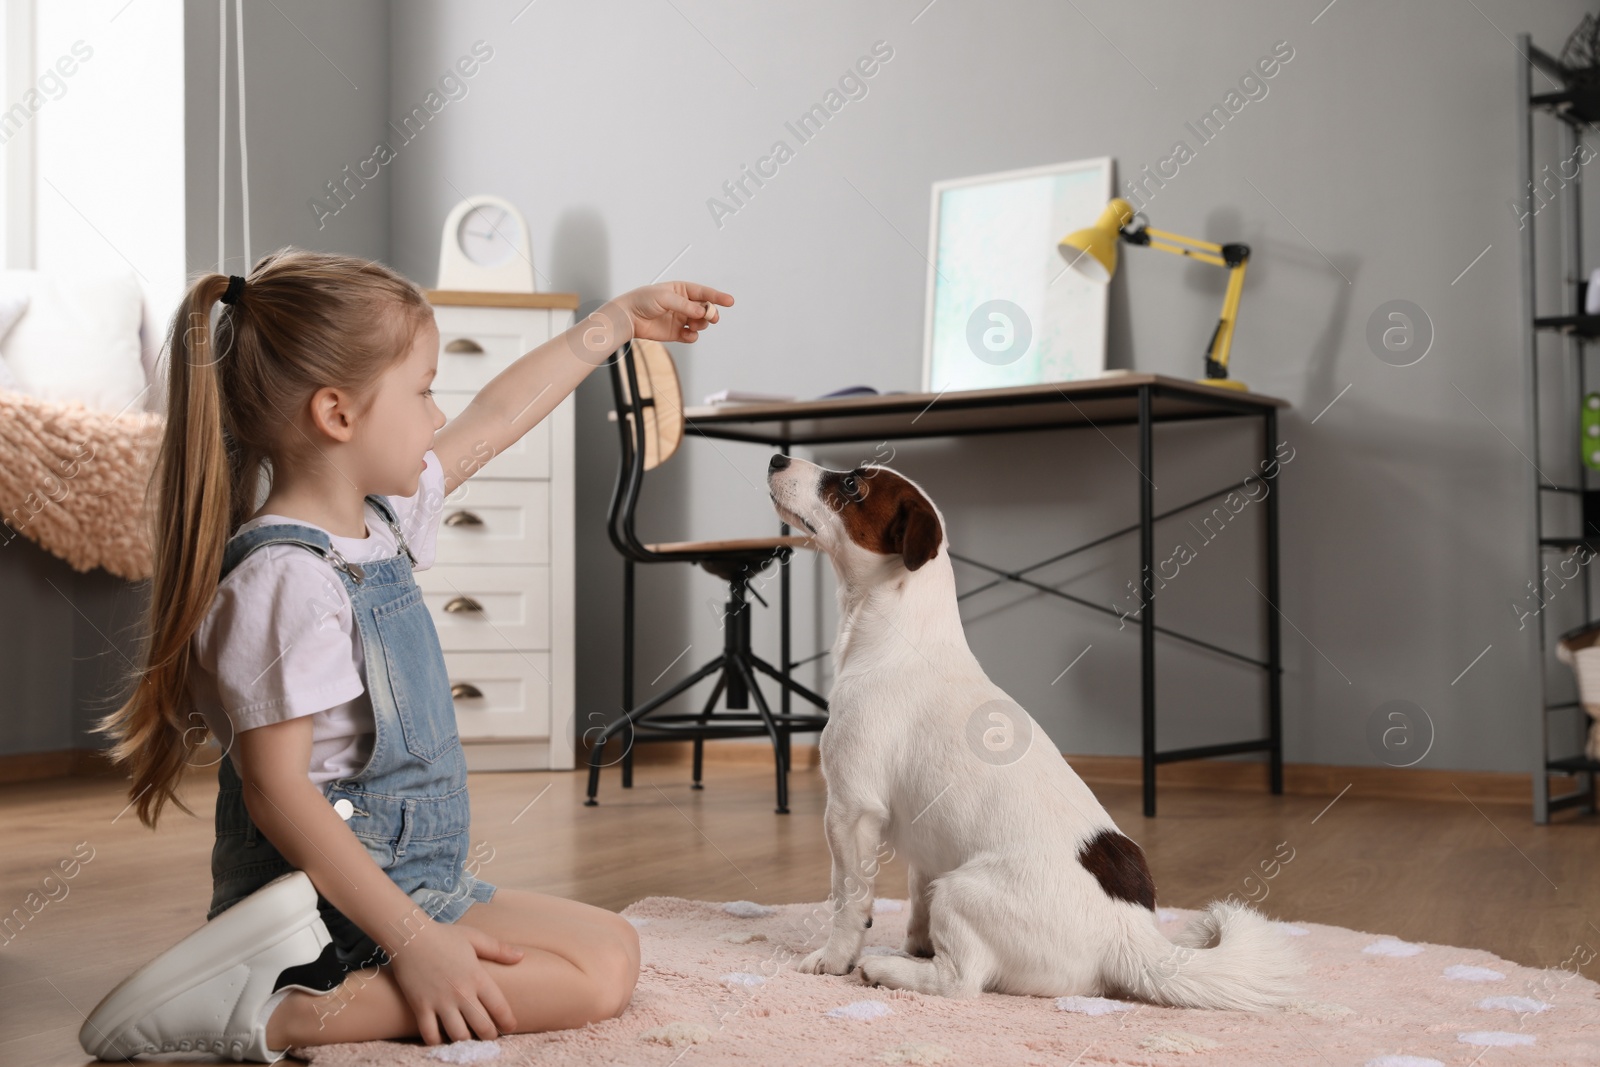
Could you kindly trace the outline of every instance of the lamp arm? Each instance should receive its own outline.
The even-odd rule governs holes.
[[[1228,359],[1250,251],[1249,246],[1241,243],[1221,244],[1188,237],[1140,224],[1141,215],[1136,214],[1133,221],[1118,231],[1123,240],[1130,244],[1145,246],[1229,269],[1230,275],[1220,316],[1207,347],[1205,362],[1206,378],[1218,385],[1244,389],[1242,384],[1228,380]]]
[[[1191,238],[1146,226],[1142,231],[1153,237],[1161,238],[1166,241],[1184,244],[1220,255],[1224,251],[1224,246],[1217,243]]]
[[[1248,260],[1246,256],[1232,266],[1220,318],[1209,345],[1206,360],[1206,377],[1226,379],[1228,360]]]
[[[1122,238],[1130,244],[1140,245],[1175,254],[1217,266],[1231,266],[1223,256],[1229,246],[1191,238],[1146,226],[1139,226],[1135,228],[1126,228],[1121,231]]]
[[[1160,241],[1153,240],[1148,243],[1148,247],[1180,255],[1198,261],[1221,267],[1229,266],[1222,257],[1204,252],[1179,247]]]

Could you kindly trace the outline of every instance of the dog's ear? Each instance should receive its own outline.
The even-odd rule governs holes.
[[[941,539],[940,523],[931,505],[920,493],[910,492],[902,498],[893,526],[893,538],[908,570],[915,571],[936,555]]]

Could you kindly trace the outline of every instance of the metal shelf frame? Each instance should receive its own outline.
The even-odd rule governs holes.
[[[1580,167],[1560,197],[1562,285],[1560,313],[1540,316],[1538,305],[1534,185],[1534,117],[1543,112],[1560,123],[1563,158],[1573,157],[1583,131],[1597,128],[1583,104],[1585,92],[1559,60],[1534,46],[1529,33],[1517,38],[1518,154],[1525,223],[1521,232],[1521,328],[1526,412],[1532,471],[1529,490],[1534,520],[1530,557],[1536,584],[1550,552],[1600,545],[1600,528],[1575,535],[1545,531],[1544,506],[1546,493],[1585,495],[1595,490],[1579,451],[1578,403],[1568,404],[1564,418],[1569,421],[1580,486],[1545,485],[1541,471],[1541,417],[1538,340],[1541,333],[1558,334],[1562,340],[1562,374],[1576,373],[1579,400],[1586,392],[1586,345],[1600,338],[1600,316],[1587,316],[1578,304],[1578,283],[1584,277],[1582,230],[1582,172]],[[1589,815],[1596,812],[1596,773],[1600,765],[1581,757],[1550,757],[1550,715],[1583,709],[1577,701],[1552,701],[1549,690],[1550,632],[1545,610],[1538,613],[1537,714],[1539,746],[1533,769],[1533,822],[1546,825],[1553,811],[1580,806]],[[1582,778],[1584,785],[1574,792],[1551,798],[1549,778],[1552,773]],[[1581,582],[1584,620],[1594,619],[1590,575],[1585,571]],[[1562,87],[1557,92],[1534,93],[1535,69]]]

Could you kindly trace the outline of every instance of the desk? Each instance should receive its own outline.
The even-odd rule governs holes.
[[[1261,418],[1264,462],[1276,460],[1278,409],[1290,406],[1285,400],[1154,374],[1125,374],[1081,381],[943,393],[903,393],[796,402],[685,408],[686,435],[765,444],[786,452],[791,446],[1138,424],[1139,440],[1139,521],[1023,568],[1009,571],[951,552],[952,558],[995,575],[995,580],[962,594],[962,598],[1009,580],[1109,615],[1117,611],[1026,578],[1029,572],[1137,530],[1139,534],[1141,583],[1148,583],[1153,570],[1153,522],[1241,489],[1238,482],[1157,515],[1153,510],[1153,429],[1156,423],[1223,418]],[[1282,794],[1281,677],[1278,495],[1275,484],[1264,500],[1267,648],[1265,661],[1154,624],[1153,602],[1147,601],[1139,614],[1141,649],[1143,806],[1146,817],[1155,815],[1155,771],[1158,764],[1256,751],[1269,753],[1271,793]],[[1156,748],[1155,642],[1158,632],[1266,671],[1269,683],[1268,734],[1263,738],[1163,751]],[[785,677],[795,665],[790,656],[790,575],[786,565],[781,574],[781,664]],[[784,713],[790,709],[787,689],[782,698]]]

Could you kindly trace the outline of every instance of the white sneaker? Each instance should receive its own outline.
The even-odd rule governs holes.
[[[273,1010],[294,988],[320,995],[337,988],[345,976],[317,907],[317,892],[304,871],[294,871],[277,878],[248,895],[129,976],[102,999],[80,1030],[80,1044],[87,1053],[101,1059],[123,1060],[147,1052],[213,1052],[226,1059],[274,1063],[288,1052],[267,1049],[266,1024]]]

